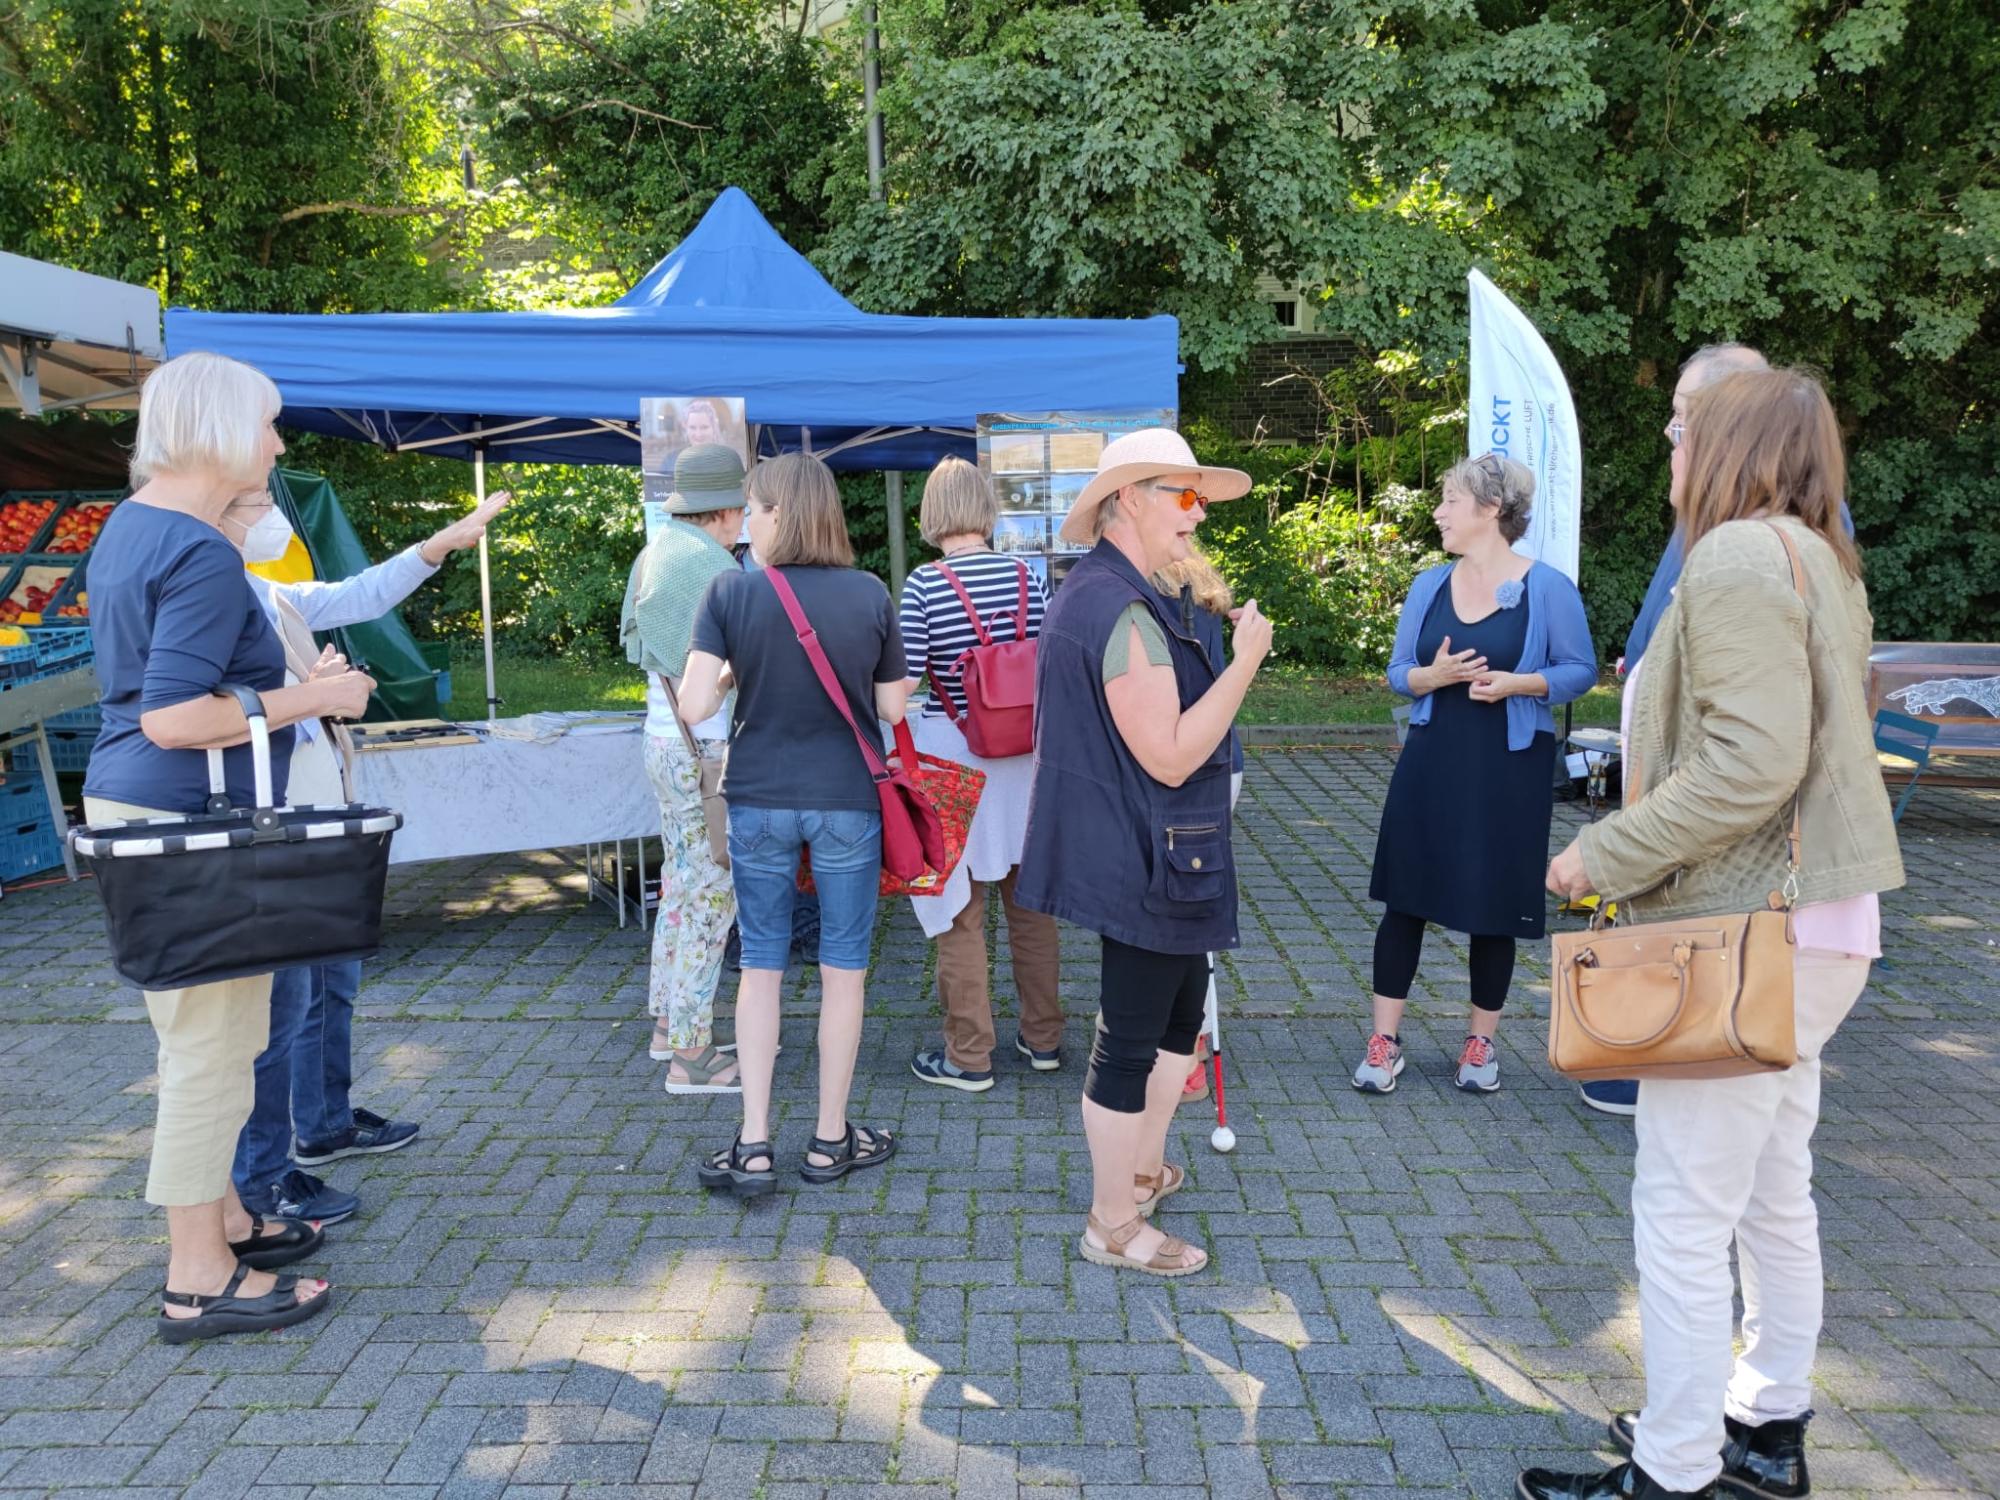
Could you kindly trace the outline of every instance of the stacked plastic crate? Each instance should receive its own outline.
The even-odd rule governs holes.
[[[12,881],[61,864],[63,825],[59,810],[52,808],[31,746],[15,752],[13,767],[0,777],[0,881]],[[73,627],[30,631],[25,645],[0,645],[0,691],[73,670],[91,657],[89,630]]]

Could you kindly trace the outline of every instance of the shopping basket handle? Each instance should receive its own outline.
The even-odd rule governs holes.
[[[257,691],[240,684],[223,684],[215,690],[215,696],[234,697],[245,713],[251,740],[256,815],[252,821],[261,824],[267,814],[272,814],[268,821],[275,823],[269,736],[266,710]],[[212,747],[207,752],[211,796],[205,806],[210,814],[226,813],[232,809],[227,794],[223,752]]]

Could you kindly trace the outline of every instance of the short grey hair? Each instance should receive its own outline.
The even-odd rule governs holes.
[[[262,481],[268,469],[263,453],[263,433],[283,408],[281,394],[267,375],[249,365],[209,351],[177,355],[148,374],[141,391],[136,441],[129,469],[136,487],[163,473],[216,474],[247,487]]]
[[[1525,534],[1532,511],[1535,482],[1532,470],[1517,461],[1489,453],[1475,458],[1463,459],[1446,472],[1440,488],[1459,488],[1467,492],[1482,509],[1497,509],[1500,533],[1510,545]]]
[[[1689,394],[1727,376],[1748,371],[1767,371],[1772,367],[1761,351],[1742,343],[1725,342],[1701,346],[1682,365],[1679,379],[1690,381]]]

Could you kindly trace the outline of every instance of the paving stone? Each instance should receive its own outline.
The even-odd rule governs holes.
[[[575,866],[551,853],[400,868],[391,876],[384,953],[369,966],[357,1036],[357,1098],[426,1128],[411,1150],[331,1168],[367,1211],[331,1234],[324,1267],[342,1289],[330,1315],[281,1334],[168,1349],[152,1336],[161,1226],[139,1203],[152,1128],[153,1044],[139,999],[111,976],[89,886],[16,891],[0,913],[0,1340],[0,1492],[273,1500],[557,1500],[1392,1500],[1505,1495],[1522,1464],[1596,1462],[1608,1413],[1644,1401],[1628,1208],[1632,1128],[1587,1111],[1545,1064],[1546,952],[1524,948],[1501,1040],[1506,1089],[1472,1100],[1449,1087],[1466,1001],[1464,940],[1432,933],[1405,1020],[1411,1067],[1392,1099],[1361,1098],[1344,1081],[1363,1034],[1374,911],[1365,890],[1390,753],[1375,749],[1253,752],[1237,831],[1245,945],[1219,965],[1235,1154],[1210,1151],[1208,1104],[1184,1109],[1169,1144],[1192,1178],[1162,1222],[1215,1252],[1204,1275],[1165,1284],[1082,1264],[1074,1255],[1090,1171],[1077,1094],[1087,1057],[1093,939],[1062,932],[1073,1017],[1062,1074],[1034,1076],[1002,1050],[992,1092],[952,1097],[909,1079],[906,1058],[938,1035],[930,953],[905,902],[883,903],[854,1113],[898,1128],[904,1150],[882,1171],[744,1206],[697,1189],[691,1161],[730,1137],[734,1099],[666,1099],[644,1050],[647,935],[584,903]],[[1899,827],[1911,884],[1882,902],[1889,959],[1826,1052],[1825,1116],[1815,1142],[1829,1289],[1812,1444],[1816,1487],[1831,1500],[2000,1493],[2000,1167],[2000,1075],[1990,1046],[2000,1015],[2000,793],[1927,788]],[[788,1153],[813,1125],[817,975],[797,967],[786,977],[773,1132]],[[1004,1043],[1018,1000],[1003,962],[994,989]],[[1551,848],[1568,842],[1583,814],[1559,805]]]

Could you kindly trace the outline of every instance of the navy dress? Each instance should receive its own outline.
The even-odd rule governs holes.
[[[1554,735],[1538,732],[1526,750],[1509,751],[1506,703],[1475,703],[1468,684],[1457,683],[1435,691],[1428,725],[1412,725],[1393,774],[1379,829],[1369,896],[1388,907],[1467,935],[1538,939],[1545,935],[1545,877],[1552,817]],[[1458,618],[1449,581],[1437,593],[1420,630],[1417,659],[1428,666],[1448,634],[1454,653],[1474,648],[1495,671],[1514,671],[1520,660],[1530,611],[1526,598],[1513,608],[1498,608],[1470,625]]]

